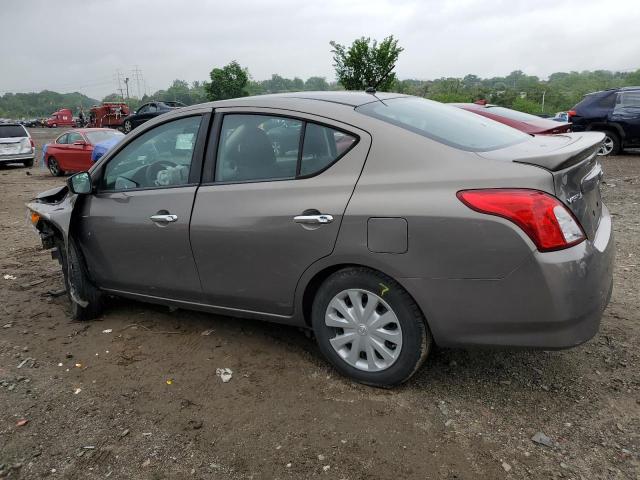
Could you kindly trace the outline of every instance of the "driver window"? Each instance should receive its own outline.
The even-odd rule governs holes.
[[[159,188],[184,185],[188,184],[189,174],[196,140],[201,121],[201,116],[193,116],[165,123],[146,132],[135,139],[114,156],[105,167],[100,191],[115,191],[145,188]]]
[[[149,110],[149,106],[148,104],[146,105],[142,105],[144,106],[140,107],[136,113],[136,114],[140,115],[141,114],[147,113],[148,108]]]

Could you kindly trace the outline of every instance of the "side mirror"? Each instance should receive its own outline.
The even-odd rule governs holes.
[[[85,146],[88,144],[84,141],[80,140],[81,141],[77,141],[73,142],[73,145],[80,146]]]
[[[71,176],[67,181],[67,184],[70,191],[75,194],[89,194],[93,191],[92,181],[91,177],[88,172],[81,172]]]

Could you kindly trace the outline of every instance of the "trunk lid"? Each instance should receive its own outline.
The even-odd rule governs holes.
[[[602,206],[600,187],[603,172],[596,153],[605,135],[599,132],[584,132],[550,136],[536,136],[529,141],[507,147],[503,149],[478,153],[482,157],[496,160],[509,161],[537,166],[548,170],[553,178],[555,194],[571,211],[579,221],[588,238],[593,239],[601,218]]]

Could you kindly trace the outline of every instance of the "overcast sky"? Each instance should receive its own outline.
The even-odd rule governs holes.
[[[63,92],[78,91],[98,98],[116,90],[116,71],[133,78],[132,71],[138,65],[148,92],[167,87],[173,79],[204,80],[213,66],[221,66],[235,59],[257,80],[269,78],[273,72],[288,77],[322,76],[334,80],[329,40],[347,43],[362,35],[378,39],[394,34],[404,49],[397,66],[398,78],[430,79],[472,73],[483,77],[503,75],[517,69],[543,78],[556,71],[608,69],[629,71],[640,68],[640,0],[457,0],[453,1],[357,0],[228,0],[224,1],[186,0],[0,0],[0,93],[49,89]],[[137,81],[130,80],[131,94],[137,92]]]

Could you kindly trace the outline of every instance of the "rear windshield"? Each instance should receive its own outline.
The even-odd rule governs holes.
[[[27,133],[23,127],[19,125],[0,125],[0,138],[28,137]]]
[[[487,106],[485,110],[492,114],[493,114],[510,119],[523,122],[527,122],[532,123],[539,122],[541,118],[534,115],[503,107],[497,106]]]
[[[96,131],[86,132],[85,134],[88,139],[90,143],[94,145],[117,136],[124,136],[124,134],[118,131],[114,130],[112,131]]]
[[[453,147],[468,151],[486,151],[498,149],[530,139],[528,135],[498,122],[458,108],[429,100],[413,97],[407,97],[374,102],[357,107],[356,111]]]

